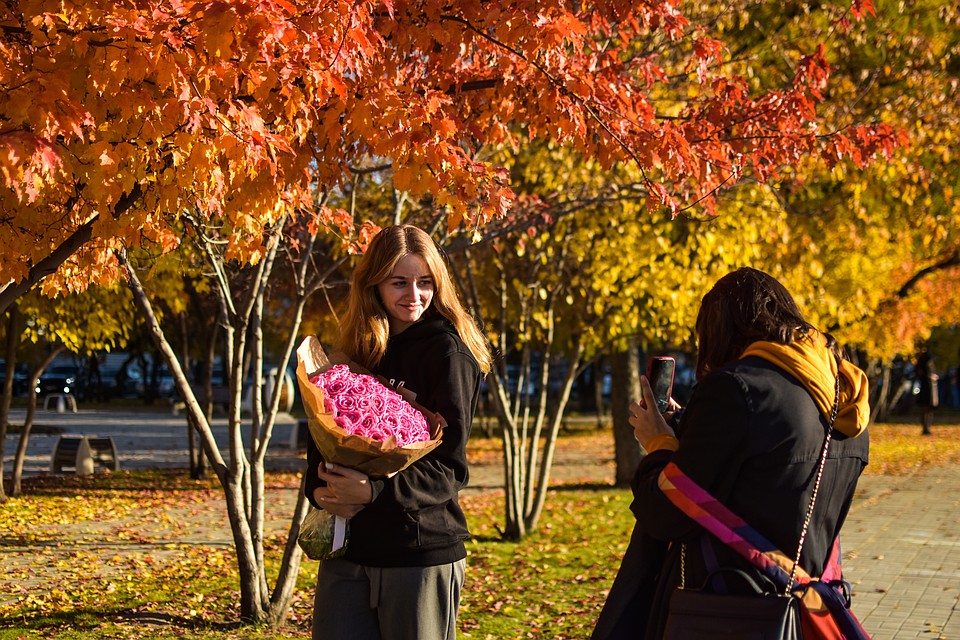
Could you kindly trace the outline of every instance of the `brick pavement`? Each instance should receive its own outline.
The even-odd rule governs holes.
[[[960,640],[960,470],[947,466],[929,468],[911,477],[866,476],[861,479],[861,494],[855,503],[842,534],[844,572],[854,588],[853,609],[874,640],[940,639]]]

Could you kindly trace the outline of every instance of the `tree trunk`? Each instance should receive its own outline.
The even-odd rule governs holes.
[[[18,319],[18,309],[16,305],[12,305],[7,315],[5,361],[5,379],[0,400],[0,503],[6,502],[7,496],[3,483],[4,471],[5,444],[8,427],[9,413],[12,402],[14,377],[16,366],[16,348],[19,340]]]
[[[215,323],[211,330],[207,346],[207,350],[204,361],[201,384],[204,391],[205,400],[203,406],[203,412],[208,422],[213,420],[213,391],[212,380],[217,349],[218,327],[219,323]],[[202,447],[197,449],[191,461],[191,467],[192,476],[196,479],[206,478],[208,470],[207,462]]]
[[[503,436],[502,443],[504,459],[505,513],[505,523],[502,535],[506,540],[521,540],[525,534],[522,505],[523,485],[523,466],[524,454],[519,426],[509,410],[508,389],[505,388],[505,383],[498,372],[493,372],[496,395],[496,406]]]
[[[297,542],[299,535],[301,524],[310,506],[305,495],[306,474],[302,474],[301,482],[295,507],[289,536],[286,543],[275,588],[269,600],[276,604],[269,613],[267,623],[272,627],[276,627],[286,619],[296,586],[296,580],[302,558],[302,551]]]
[[[262,344],[259,335],[263,301],[281,237],[278,227],[270,238],[267,254],[260,263],[252,280],[245,279],[249,292],[242,304],[234,300],[224,263],[207,245],[208,259],[216,274],[217,292],[221,307],[220,317],[225,331],[225,372],[229,372],[230,404],[226,463],[211,430],[209,421],[200,406],[174,352],[163,333],[150,302],[125,254],[118,251],[118,258],[124,268],[136,303],[146,318],[153,338],[172,373],[177,387],[185,401],[188,417],[200,440],[223,490],[228,518],[232,531],[240,584],[240,616],[245,622],[279,624],[287,611],[293,594],[302,556],[295,542],[299,527],[306,511],[306,503],[300,500],[291,521],[288,539],[275,589],[271,595],[268,586],[268,574],[263,541],[265,493],[264,464],[284,385],[276,384],[268,406],[256,401],[248,450],[244,447],[241,422],[242,382],[248,336],[253,336],[250,346],[250,363],[256,371],[263,369]],[[307,260],[303,260],[298,279],[298,293],[292,313],[290,333],[281,362],[281,372],[293,353],[307,295],[304,283]],[[253,395],[262,399],[262,388],[254,388]],[[254,376],[255,381],[262,382],[262,376]]]
[[[550,369],[556,347],[555,304],[564,291],[563,283],[551,289],[542,288],[536,275],[541,266],[538,262],[524,280],[531,283],[512,299],[506,271],[498,262],[499,289],[496,330],[498,334],[496,342],[505,350],[512,339],[508,334],[508,311],[516,308],[518,317],[512,324],[512,331],[528,338],[521,340],[520,361],[514,380],[505,360],[501,360],[490,374],[493,383],[495,407],[503,436],[505,500],[505,523],[502,535],[505,539],[520,540],[536,525],[545,503],[557,438],[573,385],[579,373],[583,349],[582,335],[577,334],[563,353],[569,358],[567,375],[557,402],[548,415]],[[535,349],[540,360],[538,403],[534,407],[527,380],[535,369],[533,364]],[[479,294],[473,280],[471,258],[467,251],[466,274],[474,309],[482,317]],[[535,343],[528,337],[538,333]],[[540,322],[539,331],[530,328]]]
[[[597,359],[594,367],[593,384],[593,390],[596,408],[597,424],[598,429],[603,428],[605,421],[607,408],[603,392],[604,390],[604,360],[602,357]]]
[[[582,342],[578,340],[573,346],[573,352],[569,356],[567,375],[557,399],[555,411],[549,418],[544,408],[548,390],[546,382],[549,378],[550,366],[549,349],[546,350],[541,372],[539,394],[540,406],[533,416],[527,411],[506,411],[511,402],[499,376],[495,373],[495,385],[499,391],[497,406],[503,433],[505,501],[505,525],[502,534],[505,540],[519,540],[536,527],[545,504],[559,431],[579,369],[583,350]]]
[[[205,466],[201,467],[203,459],[202,450],[197,446],[196,437],[196,429],[191,422],[190,413],[187,411],[187,428],[189,472],[192,479],[202,479],[205,475]],[[180,359],[182,367],[189,375],[193,368],[189,353],[190,349],[190,332],[187,325],[188,313],[180,313],[178,318],[179,323],[181,350]],[[175,393],[174,402],[178,396]]]
[[[545,503],[559,431],[563,416],[569,401],[570,393],[577,375],[583,351],[583,344],[579,339],[574,346],[574,350],[568,362],[569,366],[557,405],[557,410],[554,416],[544,445],[539,475],[536,482],[536,492],[535,499],[525,515],[525,523],[527,531],[535,529],[541,515]],[[545,362],[544,369],[548,368]]]
[[[37,404],[36,388],[38,379],[58,355],[64,351],[65,347],[61,344],[48,354],[40,364],[32,373],[29,379],[28,403],[22,431],[19,439],[16,453],[15,453],[11,492],[11,496],[20,496],[22,492],[22,476],[24,463]]]
[[[611,409],[614,439],[615,461],[616,465],[615,482],[617,486],[629,486],[641,458],[641,451],[628,420],[630,415],[629,406],[631,402],[639,402],[641,398],[640,387],[640,370],[636,337],[632,338],[626,351],[616,352],[611,359]]]
[[[884,403],[879,413],[884,422],[888,420],[891,414],[896,408],[905,394],[909,394],[912,389],[911,379],[901,376],[894,378],[892,370],[887,366],[885,366],[885,375],[889,377],[888,383],[893,391],[891,396],[888,392],[889,400]],[[897,386],[893,387],[894,383]]]
[[[35,387],[29,389],[27,409],[15,455],[10,496],[17,497],[22,495],[22,480],[23,468],[25,459],[37,403],[37,396]],[[31,382],[36,379],[31,377]]]
[[[878,422],[885,422],[890,409],[889,400],[890,396],[891,374],[891,370],[889,366],[881,365],[880,387],[874,402],[874,408],[871,412],[871,423]]]

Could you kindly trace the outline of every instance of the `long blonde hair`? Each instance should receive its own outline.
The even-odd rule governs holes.
[[[337,347],[353,360],[369,369],[375,368],[383,358],[389,337],[389,317],[377,294],[377,286],[391,275],[398,261],[406,255],[415,254],[426,262],[434,283],[434,296],[426,314],[438,314],[449,320],[478,363],[480,370],[485,374],[490,371],[492,360],[488,341],[460,300],[456,287],[437,246],[427,233],[414,225],[398,225],[383,228],[372,241],[355,269],[348,298],[348,308],[340,323],[340,334]]]

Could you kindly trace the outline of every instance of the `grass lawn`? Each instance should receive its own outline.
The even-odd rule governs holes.
[[[184,638],[200,640],[264,639],[273,640],[309,637],[311,598],[317,563],[308,560],[302,567],[288,622],[276,631],[238,626],[235,563],[230,545],[184,541],[187,521],[223,518],[216,483],[190,481],[184,472],[150,471],[30,479],[27,496],[10,500],[0,508],[0,640],[47,638],[91,640],[95,638]],[[475,537],[469,544],[468,570],[460,618],[460,638],[499,639],[513,638],[587,638],[620,562],[632,525],[629,491],[600,484],[585,487],[581,485],[553,487],[537,530],[520,543],[501,541],[497,525],[502,522],[503,496],[501,489],[467,493],[462,499]],[[909,475],[930,464],[960,464],[960,416],[943,414],[932,437],[921,438],[918,423],[873,426],[870,474]],[[610,432],[593,430],[564,436],[560,446],[593,455],[612,445]],[[497,440],[476,439],[470,443],[478,458],[488,459],[499,450]],[[300,483],[292,473],[270,476],[270,487],[288,490]],[[278,558],[283,544],[282,531],[269,534],[265,542],[271,558]],[[267,513],[281,520],[285,513]]]

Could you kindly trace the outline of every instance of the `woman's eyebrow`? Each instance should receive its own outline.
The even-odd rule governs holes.
[[[403,280],[409,279],[422,280],[427,279],[432,280],[433,276],[429,274],[417,275],[407,275],[393,274],[387,278],[388,280],[405,279]]]

